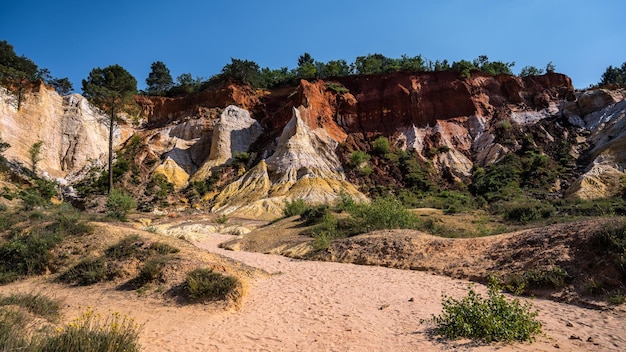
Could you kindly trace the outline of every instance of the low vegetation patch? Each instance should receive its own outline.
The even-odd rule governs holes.
[[[526,293],[530,289],[559,289],[564,287],[572,279],[565,269],[555,266],[551,267],[541,267],[528,270],[520,274],[513,274],[506,277],[503,281],[504,287],[511,292],[518,294]]]
[[[435,333],[448,339],[467,338],[478,340],[489,343],[500,341],[506,342],[521,341],[532,341],[537,334],[541,333],[541,324],[537,319],[538,312],[533,310],[531,304],[521,304],[518,299],[508,300],[499,291],[499,287],[493,283],[489,286],[487,297],[483,297],[471,287],[466,297],[459,299],[444,296],[442,301],[443,311],[440,315],[431,317]]]
[[[111,316],[104,318],[89,308],[83,315],[67,325],[56,334],[51,336],[47,336],[35,350],[44,352],[49,351],[125,351],[129,352],[140,351],[140,346],[138,342],[139,332],[140,328],[132,319],[114,312]]]
[[[240,291],[241,287],[241,283],[236,277],[224,275],[209,269],[199,268],[188,273],[185,284],[185,288],[190,297],[197,300],[207,301],[224,300],[231,298],[235,299],[237,295],[237,291]]]
[[[88,257],[82,259],[75,265],[63,273],[58,277],[58,281],[68,284],[75,284],[81,286],[91,285],[103,281],[107,276],[107,268],[105,260],[103,257]]]

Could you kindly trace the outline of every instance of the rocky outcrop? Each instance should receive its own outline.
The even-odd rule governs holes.
[[[586,170],[570,188],[567,193],[570,195],[585,199],[594,199],[618,195],[623,192],[622,183],[625,175],[626,161],[626,90],[614,91],[609,91],[601,89],[580,93],[576,101],[563,106],[563,114],[574,124],[590,132],[589,138],[580,142],[589,143],[592,147],[587,153],[591,162]]]
[[[251,118],[250,114],[247,110],[231,105],[224,110],[214,126],[210,152],[208,159],[194,175],[194,179],[201,180],[210,177],[212,168],[228,163],[238,154],[248,152],[250,147],[263,132],[263,129],[257,121]]]
[[[250,110],[258,107],[260,103],[255,91],[249,86],[233,84],[225,84],[223,86],[184,96],[174,97],[136,96],[135,100],[142,108],[142,115],[146,117],[148,121],[148,126],[153,127],[163,126],[169,123],[184,120],[190,117],[212,119],[216,118],[212,109],[218,107],[223,108],[230,105],[235,105],[244,109]]]
[[[367,199],[353,185],[346,181],[339,161],[335,152],[337,142],[329,136],[326,130],[321,128],[312,130],[304,121],[301,116],[307,114],[307,108],[293,109],[293,117],[285,127],[277,143],[276,149],[270,157],[262,161],[235,182],[226,187],[216,198],[213,210],[218,212],[233,213],[242,216],[273,218],[280,214],[285,200],[302,199],[311,204],[332,203],[342,192],[360,200]]]
[[[63,178],[71,180],[85,168],[93,165],[100,166],[106,165],[108,146],[108,117],[94,107],[82,96],[75,94],[62,97],[53,90],[42,83],[37,83],[30,88],[19,111],[11,103],[13,96],[3,88],[0,88],[0,137],[12,146],[3,154],[10,160],[19,162],[30,168],[31,166],[29,151],[32,145],[39,141],[43,142],[41,155],[42,159],[38,165],[38,170],[52,178]],[[114,132],[114,145],[118,145],[131,134],[131,128],[116,125]]]

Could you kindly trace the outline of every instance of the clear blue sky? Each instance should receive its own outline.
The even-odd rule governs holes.
[[[599,81],[602,73],[610,65],[620,65],[626,61],[626,1],[620,0],[384,0],[343,1],[339,0],[295,1],[204,0],[100,1],[3,0],[0,4],[0,40],[6,40],[13,45],[17,54],[31,58],[41,67],[48,68],[54,77],[69,77],[78,92],[92,68],[120,64],[136,77],[141,89],[154,61],[164,61],[174,78],[183,73],[207,78],[219,72],[231,57],[255,61],[263,68],[296,67],[298,55],[308,51],[318,62],[341,59],[352,63],[357,56],[378,53],[395,58],[405,54],[412,56],[420,54],[427,59],[470,60],[485,54],[493,61],[515,62],[514,73],[528,64],[542,68],[551,60],[558,71],[570,75],[576,88],[584,88]]]

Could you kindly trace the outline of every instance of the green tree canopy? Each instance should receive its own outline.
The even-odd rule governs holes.
[[[261,75],[259,65],[253,61],[243,60],[231,58],[231,63],[224,66],[221,75],[225,78],[229,78],[242,83],[246,83],[251,85],[255,87],[260,87],[262,83],[261,79]]]
[[[157,61],[151,64],[151,71],[146,79],[147,89],[147,93],[150,95],[164,95],[174,84],[170,71],[164,63],[160,61]]]
[[[544,70],[536,67],[534,66],[526,66],[522,68],[519,75],[520,77],[524,77],[534,75],[542,75],[544,72]]]
[[[602,75],[599,83],[600,85],[615,84],[626,84],[626,61],[620,66],[622,67],[617,67],[609,66]]]

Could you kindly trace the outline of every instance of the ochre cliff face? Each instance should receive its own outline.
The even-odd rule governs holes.
[[[149,126],[155,127],[190,116],[200,117],[209,115],[208,109],[218,107],[224,108],[229,105],[235,105],[248,110],[253,110],[259,107],[259,100],[256,93],[251,87],[247,86],[232,84],[228,84],[216,89],[212,89],[185,96],[177,97],[136,96],[135,101],[142,107],[142,115],[147,118]]]

